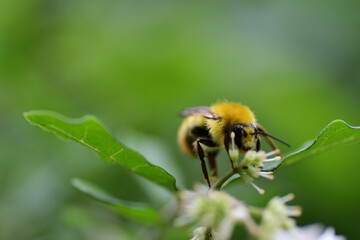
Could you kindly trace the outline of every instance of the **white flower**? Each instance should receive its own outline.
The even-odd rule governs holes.
[[[272,240],[290,240],[288,239],[295,240],[345,240],[345,237],[337,235],[335,235],[335,231],[333,227],[329,227],[324,230],[323,231],[323,227],[319,224],[313,224],[306,226],[302,227],[298,227],[291,229],[287,230],[283,229],[278,229],[274,234]]]
[[[288,206],[284,204],[290,201],[294,198],[294,194],[289,194],[283,197],[275,197],[271,199],[264,210],[262,214],[261,224],[260,224],[258,236],[260,240],[270,240],[275,231],[279,229],[295,229],[296,225],[294,220],[290,217],[298,216],[301,215],[301,210],[299,206]]]
[[[193,237],[189,240],[205,240],[206,238],[206,234],[205,236],[207,229],[206,227],[199,227],[193,230]]]
[[[255,223],[251,218],[246,205],[227,194],[226,193],[212,190],[202,185],[203,186],[195,185],[195,191],[184,191],[180,193],[180,201],[179,216],[175,221],[175,225],[182,226],[189,224],[193,224],[197,227],[194,231],[194,240],[202,239],[201,236],[204,235],[207,229],[212,229],[212,239],[226,240],[230,238],[234,225],[240,222],[244,223],[250,232],[254,232],[256,227]]]
[[[277,161],[282,158],[278,156],[273,158],[268,159],[268,157],[279,153],[278,149],[267,153],[263,151],[255,152],[257,151],[248,151],[241,162],[238,167],[238,172],[240,176],[243,180],[245,184],[249,184],[255,188],[260,194],[264,194],[265,191],[253,183],[253,179],[261,177],[266,178],[270,180],[274,180],[273,172],[267,171],[262,171],[265,162]]]

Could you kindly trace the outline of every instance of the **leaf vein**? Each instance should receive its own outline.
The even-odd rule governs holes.
[[[119,150],[110,156],[110,158],[114,158],[117,154],[121,153],[124,149],[125,148],[123,148]]]
[[[59,132],[64,135],[74,140],[79,142],[89,148],[93,150],[98,153],[99,153],[107,157],[116,162],[117,162],[116,159],[115,159],[102,151],[85,142],[84,140],[78,138],[73,135],[68,133],[68,132],[62,130],[53,125],[48,125],[49,128],[51,128],[56,131]],[[47,125],[45,124],[44,124],[45,126]]]
[[[80,138],[80,141],[84,141],[84,140],[87,136],[88,132],[88,128],[89,127],[85,126],[84,131],[84,136],[83,136],[81,140]]]

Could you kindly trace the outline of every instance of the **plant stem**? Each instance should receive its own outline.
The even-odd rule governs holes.
[[[251,215],[255,216],[253,217],[257,217],[260,218],[261,217],[263,213],[263,209],[257,207],[249,206],[248,205],[248,209]]]
[[[224,183],[231,177],[235,174],[237,173],[236,168],[233,172],[233,170],[224,175],[220,180],[219,178],[219,181],[214,185],[213,189],[219,191],[220,191],[221,188]]]
[[[211,231],[211,227],[208,227],[205,233],[205,240],[211,240],[212,238]]]

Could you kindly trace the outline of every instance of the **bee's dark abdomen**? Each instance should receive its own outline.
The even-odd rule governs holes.
[[[198,127],[200,126],[192,128],[190,132],[192,133],[190,134],[196,136],[196,138],[202,137],[201,138],[211,139],[211,136],[207,128],[205,127]]]
[[[198,126],[191,129],[189,129],[189,131],[185,138],[186,142],[186,143],[189,147],[189,148],[193,150],[193,154],[196,155],[193,145],[196,140],[200,138],[201,139],[208,140],[212,142],[212,139],[210,134],[208,130],[205,126],[203,127]]]

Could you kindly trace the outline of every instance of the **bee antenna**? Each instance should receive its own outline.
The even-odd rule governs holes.
[[[289,144],[282,140],[267,133],[263,132],[256,132],[252,134],[258,134],[266,136],[273,138],[273,139],[278,141],[289,147],[291,147]]]

